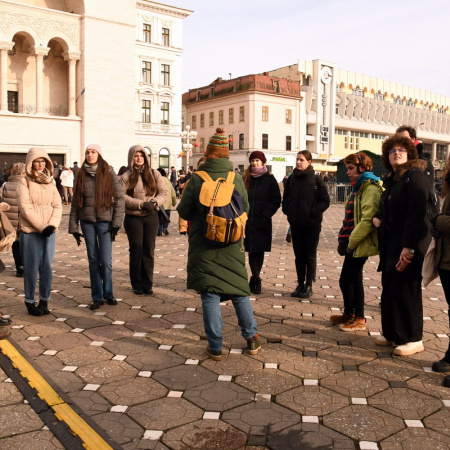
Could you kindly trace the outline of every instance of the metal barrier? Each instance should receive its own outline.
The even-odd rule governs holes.
[[[344,203],[351,192],[352,187],[350,183],[325,183],[332,203]]]

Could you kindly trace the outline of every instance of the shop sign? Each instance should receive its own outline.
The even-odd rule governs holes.
[[[286,161],[285,157],[272,157],[272,158],[271,162],[272,161],[287,162]]]

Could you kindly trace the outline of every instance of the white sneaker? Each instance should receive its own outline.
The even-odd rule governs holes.
[[[395,346],[395,343],[396,342],[387,340],[384,336],[379,336],[375,338],[375,344],[379,346]]]
[[[414,342],[410,342],[406,344],[398,346],[394,349],[393,354],[401,356],[408,356],[424,351],[423,341],[421,339],[420,341]]]

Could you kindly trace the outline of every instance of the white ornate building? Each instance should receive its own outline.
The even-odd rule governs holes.
[[[151,149],[153,166],[158,166],[160,153],[164,154],[164,166],[173,165],[177,160],[181,143],[178,134],[181,130],[181,83],[182,21],[192,12],[146,0],[30,0],[12,1],[0,0],[0,163],[1,168],[8,166],[14,161],[24,160],[25,154],[31,146],[42,146],[59,162],[71,165],[73,161],[83,161],[84,149],[87,144],[94,142],[102,145],[104,158],[117,169],[127,163],[127,149],[138,142]],[[144,62],[151,63],[151,77],[144,79]],[[144,105],[144,99],[151,102],[149,115],[148,103]]]

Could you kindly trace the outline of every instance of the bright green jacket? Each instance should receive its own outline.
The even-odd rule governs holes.
[[[182,198],[177,208],[180,217],[191,222],[189,234],[189,245],[187,271],[187,288],[200,292],[204,291],[224,295],[246,296],[250,295],[247,270],[245,264],[245,254],[241,242],[218,248],[212,246],[205,240],[202,230],[205,219],[204,212],[206,207],[200,204],[199,195],[203,180],[194,173],[191,177],[183,192]],[[201,166],[201,170],[207,172],[214,181],[220,177],[227,178],[228,173],[234,168],[228,159],[219,158],[217,159],[209,159]],[[241,176],[236,174],[234,183],[236,190],[241,194],[245,212],[249,212],[248,196]]]
[[[349,239],[348,247],[355,250],[353,254],[354,258],[373,256],[379,254],[378,245],[378,238],[376,229],[373,225],[372,221],[373,217],[379,214],[380,210],[380,203],[381,193],[383,192],[382,181],[366,180],[362,184],[354,199],[354,219],[355,227],[352,232]],[[346,210],[350,196],[347,199],[345,206]]]

